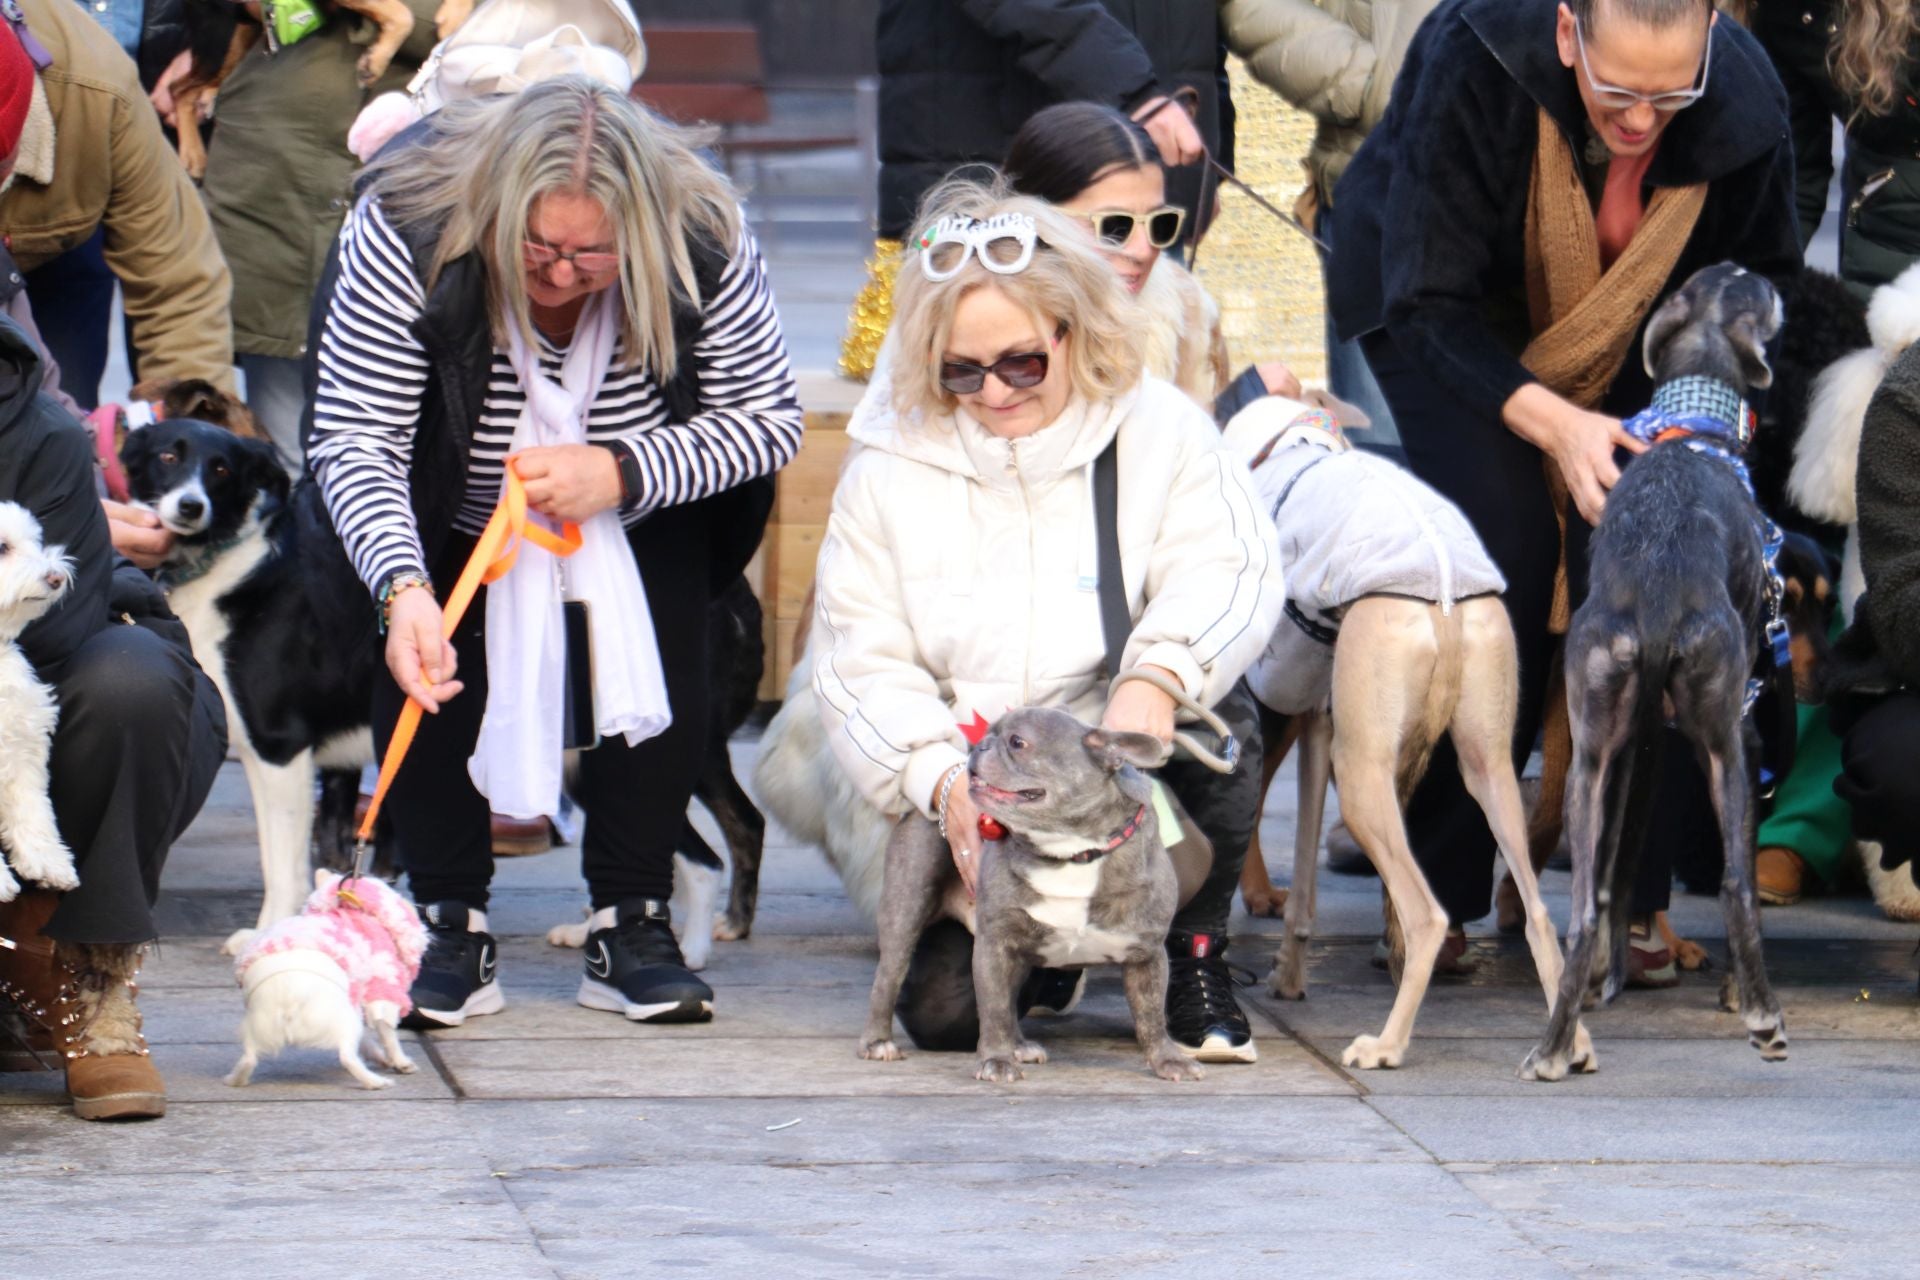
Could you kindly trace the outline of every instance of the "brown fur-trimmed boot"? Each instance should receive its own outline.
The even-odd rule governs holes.
[[[140,946],[54,943],[41,933],[59,899],[55,893],[27,890],[13,902],[0,907],[0,995],[32,1029],[23,1055],[44,1054],[66,1067],[68,1090],[77,1116],[84,1119],[156,1118],[165,1114],[165,1087],[150,1059],[135,999]]]

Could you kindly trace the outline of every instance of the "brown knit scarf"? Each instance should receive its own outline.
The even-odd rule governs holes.
[[[1633,338],[1668,280],[1695,227],[1706,197],[1706,184],[1656,190],[1632,239],[1617,261],[1603,272],[1594,214],[1574,154],[1551,115],[1542,107],[1538,113],[1538,140],[1527,205],[1525,257],[1529,310],[1535,336],[1519,360],[1543,385],[1582,408],[1596,407],[1628,358]],[[1564,557],[1565,486],[1550,458],[1546,463],[1549,484],[1561,514],[1564,553],[1556,585],[1552,630],[1562,635],[1568,623]]]

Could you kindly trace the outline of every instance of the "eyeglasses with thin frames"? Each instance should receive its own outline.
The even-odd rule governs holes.
[[[562,261],[567,262],[580,277],[599,277],[617,270],[621,262],[620,253],[600,250],[564,252],[530,235],[524,243],[523,258],[528,270],[543,271]]]
[[[1581,64],[1595,102],[1607,110],[1623,112],[1643,102],[1661,113],[1673,113],[1695,104],[1704,94],[1708,81],[1711,60],[1713,23],[1710,16],[1705,50],[1696,82],[1693,88],[1648,94],[1599,81],[1594,77],[1589,61],[1581,22],[1575,20],[1576,44]]]

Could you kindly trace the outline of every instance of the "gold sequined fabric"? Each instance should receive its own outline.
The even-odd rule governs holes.
[[[877,239],[867,265],[868,278],[855,299],[842,343],[839,370],[844,377],[861,382],[868,381],[891,321],[893,288],[903,255],[904,245],[899,240]]]

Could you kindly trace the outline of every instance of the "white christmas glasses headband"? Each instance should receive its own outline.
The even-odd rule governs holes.
[[[930,281],[943,281],[956,275],[971,257],[976,257],[983,267],[998,274],[1017,274],[1030,264],[1037,240],[1036,221],[1028,214],[1008,213],[981,221],[962,215],[941,218],[921,233],[919,241],[921,269]]]

